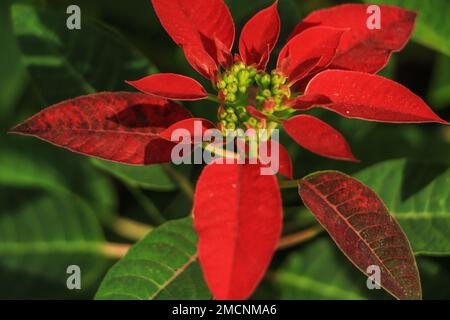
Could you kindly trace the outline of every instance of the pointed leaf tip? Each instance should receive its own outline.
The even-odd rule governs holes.
[[[269,7],[262,10],[252,17],[243,28],[240,39],[239,45],[239,49],[243,62],[248,65],[256,65],[260,69],[265,69],[271,53],[275,46],[278,40],[280,31],[280,19],[277,8],[278,0]]]
[[[181,100],[190,101],[201,100],[207,98],[207,93],[200,83],[193,79],[182,75],[167,73],[162,74],[154,74],[135,81],[127,81],[125,82],[144,93],[158,97],[174,100]]]
[[[323,107],[349,118],[356,118],[371,121],[398,123],[416,123],[435,122],[443,124],[448,124],[448,122],[440,118],[423,100],[401,84],[386,78],[376,75],[361,72],[338,70],[326,70],[315,76],[309,83],[305,91],[305,95],[322,95],[327,97],[333,102]]]
[[[352,153],[349,145],[343,136],[335,129],[321,120],[309,115],[298,115],[284,121],[283,126],[289,136],[301,146],[310,151],[319,155],[333,159],[357,162],[359,161]]]

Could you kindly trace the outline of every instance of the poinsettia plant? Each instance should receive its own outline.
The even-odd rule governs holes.
[[[276,2],[253,16],[241,30],[237,51],[233,54],[235,28],[231,14],[223,0],[152,0],[152,4],[162,25],[177,45],[181,47],[188,62],[201,75],[210,81],[215,93],[209,93],[198,81],[183,75],[168,73],[154,74],[128,83],[142,92],[104,92],[80,97],[51,106],[12,129],[12,133],[31,135],[77,153],[131,165],[147,165],[170,162],[176,141],[172,141],[171,134],[179,128],[194,134],[195,122],[201,122],[203,130],[215,128],[225,135],[231,130],[263,130],[281,128],[300,146],[321,156],[346,161],[358,161],[344,138],[334,127],[305,112],[318,106],[348,118],[395,123],[448,123],[432,111],[422,99],[400,84],[375,74],[386,66],[392,54],[405,46],[413,31],[416,13],[393,6],[381,6],[382,24],[380,29],[369,29],[367,25],[367,6],[359,4],[342,5],[313,12],[297,25],[279,54],[274,70],[267,70],[268,62],[280,35],[280,19]],[[283,211],[280,187],[296,187],[303,202],[351,262],[364,273],[370,275],[369,267],[377,266],[381,273],[381,286],[398,299],[420,299],[422,295],[419,274],[409,242],[401,228],[374,191],[348,175],[335,171],[318,172],[300,179],[293,179],[292,162],[286,149],[278,143],[280,176],[260,174],[265,163],[213,162],[205,166],[196,186],[193,210],[194,227],[198,235],[198,257],[205,280],[215,299],[246,299],[252,294],[264,275],[279,242],[283,219]],[[218,103],[217,125],[205,119],[196,118],[176,101],[209,100]]]

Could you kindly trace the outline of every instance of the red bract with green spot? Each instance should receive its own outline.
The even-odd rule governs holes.
[[[113,161],[138,165],[168,162],[173,143],[168,140],[174,130],[182,128],[192,133],[195,119],[203,122],[202,131],[215,127],[209,120],[192,118],[189,112],[170,100],[198,100],[209,99],[220,103],[217,128],[222,131],[238,129],[272,129],[281,125],[297,144],[319,155],[339,160],[356,161],[345,138],[331,126],[312,116],[295,114],[316,107],[322,107],[346,117],[375,121],[401,123],[446,122],[435,114],[422,99],[401,85],[374,74],[386,65],[391,54],[406,45],[414,26],[415,13],[394,6],[381,6],[382,26],[380,30],[369,30],[366,25],[367,5],[354,4],[339,6],[314,12],[298,25],[278,56],[276,70],[265,71],[271,53],[279,39],[280,21],[276,2],[250,19],[240,34],[239,54],[232,53],[235,36],[235,27],[229,10],[223,0],[151,0],[160,22],[171,37],[182,49],[191,66],[210,81],[217,94],[209,94],[195,79],[175,74],[155,74],[129,83],[147,95],[136,93],[102,93],[74,99],[49,107],[15,128],[11,132],[35,136],[73,151]],[[244,299],[250,296],[264,275],[278,242],[282,225],[282,204],[278,182],[275,176],[260,175],[261,164],[220,164],[215,162],[206,166],[198,181],[194,202],[194,224],[199,237],[198,256],[209,288],[216,299]],[[397,299],[421,299],[419,274],[409,243],[399,226],[373,191],[350,177],[332,172],[316,174],[299,180],[299,193],[304,202],[350,260],[364,273],[369,265],[379,264],[385,281],[380,284]],[[280,174],[292,178],[292,163],[286,150],[281,148]]]

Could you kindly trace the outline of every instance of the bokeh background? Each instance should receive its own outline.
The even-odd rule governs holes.
[[[93,297],[106,272],[128,246],[165,221],[190,215],[192,190],[202,166],[171,166],[127,167],[79,156],[32,138],[6,135],[8,129],[47,106],[63,100],[98,91],[134,90],[124,84],[123,80],[133,80],[158,71],[182,73],[196,78],[211,90],[210,86],[187,63],[182,52],[171,40],[159,23],[148,0],[118,1],[96,0],[47,0],[25,1],[1,0],[0,8],[0,298],[51,298],[64,299]],[[379,124],[341,118],[327,111],[313,111],[344,134],[361,163],[351,164],[320,158],[301,149],[284,135],[283,140],[294,160],[295,177],[299,178],[316,170],[337,169],[356,176],[378,191],[404,228],[418,256],[425,299],[450,298],[450,226],[450,128],[436,124],[418,125]],[[390,297],[381,290],[367,291],[364,276],[358,272],[329,239],[324,233],[309,241],[277,253],[266,278],[253,298],[280,299],[365,299]],[[396,53],[381,74],[403,84],[425,99],[442,118],[450,121],[450,19],[450,2],[446,0],[376,0],[369,3],[395,4],[420,11],[414,38],[401,53]],[[293,27],[311,11],[349,1],[315,0],[280,0],[279,7],[282,20],[282,33],[273,57],[277,54]],[[283,193],[285,208],[285,234],[293,233],[316,223],[293,191]],[[243,25],[256,11],[269,5],[271,1],[227,0],[239,32]],[[66,8],[71,4],[80,5],[82,13],[82,31],[69,31],[66,27]],[[80,265],[82,272],[82,290],[68,290],[66,268],[70,264]],[[184,103],[196,115],[215,120],[216,106],[212,102]]]

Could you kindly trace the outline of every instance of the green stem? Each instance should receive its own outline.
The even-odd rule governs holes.
[[[298,188],[298,180],[281,180],[283,181],[279,181],[280,190],[281,189],[287,189]]]
[[[299,231],[300,232],[296,233],[282,237],[279,242],[276,250],[280,250],[288,248],[307,241],[313,238],[319,234],[323,231],[323,229],[320,225],[316,225],[307,229]]]
[[[222,102],[218,97],[212,94],[208,94],[207,98],[205,99],[216,103],[217,103],[221,104]]]
[[[214,144],[208,143],[204,143],[202,147],[206,150],[217,155],[224,156],[222,157],[229,158],[239,159],[239,154],[236,153],[222,148],[218,148],[213,145]]]
[[[267,119],[278,124],[282,124],[282,120],[279,118],[272,115],[264,115],[268,118]]]
[[[194,189],[190,181],[185,177],[179,173],[169,164],[163,164],[162,166],[163,168],[179,186],[181,190],[182,190],[189,199],[193,200],[194,196]]]
[[[165,222],[166,220],[159,210],[155,205],[144,193],[140,188],[129,185],[126,185],[128,189],[146,212],[147,214],[152,220],[155,224],[161,224]]]
[[[122,217],[118,217],[113,224],[112,227],[115,233],[116,233],[122,237],[132,240],[136,241],[140,240],[146,236],[150,232],[153,230],[153,227],[149,225],[126,218]]]
[[[101,245],[100,250],[103,255],[110,258],[115,259],[120,259],[124,256],[125,256],[128,251],[131,247],[131,245],[129,244],[115,243],[105,242],[105,243]]]

